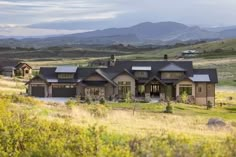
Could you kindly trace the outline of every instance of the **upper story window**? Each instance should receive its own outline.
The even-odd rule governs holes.
[[[161,75],[161,79],[179,79],[183,77],[184,76],[184,72],[162,72]]]
[[[74,74],[64,73],[60,73],[59,75],[58,73],[58,78],[61,79],[73,79],[74,78]]]
[[[148,72],[146,71],[137,71],[133,74],[138,78],[148,78]]]

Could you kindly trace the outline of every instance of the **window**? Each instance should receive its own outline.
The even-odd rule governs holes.
[[[29,70],[26,70],[25,73],[28,74],[29,72]]]
[[[182,95],[185,91],[188,95],[192,95],[192,85],[190,84],[182,84],[180,85],[179,86],[179,94]]]
[[[62,74],[58,74],[58,78],[61,79],[73,79],[74,78],[74,74],[60,73]]]
[[[201,93],[202,91],[202,87],[198,87],[198,92]]]
[[[164,79],[178,79],[183,77],[184,75],[184,73],[182,72],[162,72],[161,74],[161,78]]]
[[[148,72],[146,71],[136,71],[134,75],[138,78],[147,78],[148,76]]]
[[[53,88],[75,88],[75,86],[73,85],[53,85]]]
[[[120,81],[122,82],[118,82],[118,93],[121,98],[125,98],[126,94],[131,91],[131,82],[126,82],[128,81],[124,82],[126,81]]]
[[[104,97],[105,93],[104,95],[105,92],[103,87],[89,87],[91,88],[86,88],[85,90],[86,96],[96,97],[96,98],[100,97]]]

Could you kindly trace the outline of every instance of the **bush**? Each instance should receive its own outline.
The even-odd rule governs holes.
[[[29,105],[38,105],[42,104],[42,102],[32,97],[25,96],[21,95],[14,94],[12,95],[0,94],[0,99],[6,99],[8,100],[12,103],[26,104]]]
[[[106,103],[105,98],[101,98],[99,101],[100,104],[104,105]]]
[[[71,109],[76,106],[78,105],[76,100],[70,99],[66,102],[65,101],[66,106],[70,109]]]
[[[167,109],[163,112],[166,113],[173,113],[173,106],[169,103],[171,102],[168,102],[166,108]]]
[[[188,99],[188,95],[186,91],[184,91],[181,95],[181,99],[182,103],[187,103]]]
[[[211,109],[212,107],[213,109],[213,105],[211,101],[208,101],[207,104],[207,110]]]
[[[93,117],[97,117],[101,118],[106,117],[109,111],[109,110],[106,106],[102,105],[91,105],[88,109],[91,115],[95,116]]]
[[[130,91],[126,93],[125,98],[125,102],[127,103],[131,103],[132,101],[131,96],[131,92]]]
[[[85,101],[89,106],[91,103],[91,98],[90,97],[86,97]]]

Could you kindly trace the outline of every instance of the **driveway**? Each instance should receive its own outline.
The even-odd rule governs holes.
[[[63,103],[67,102],[69,99],[72,99],[70,98],[38,98],[40,101],[49,102]]]

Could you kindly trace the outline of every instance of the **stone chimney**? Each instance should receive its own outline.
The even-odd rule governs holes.
[[[109,66],[115,66],[116,60],[114,53],[113,55],[111,55],[109,63]]]
[[[164,56],[164,61],[168,61],[168,55],[166,53]]]

